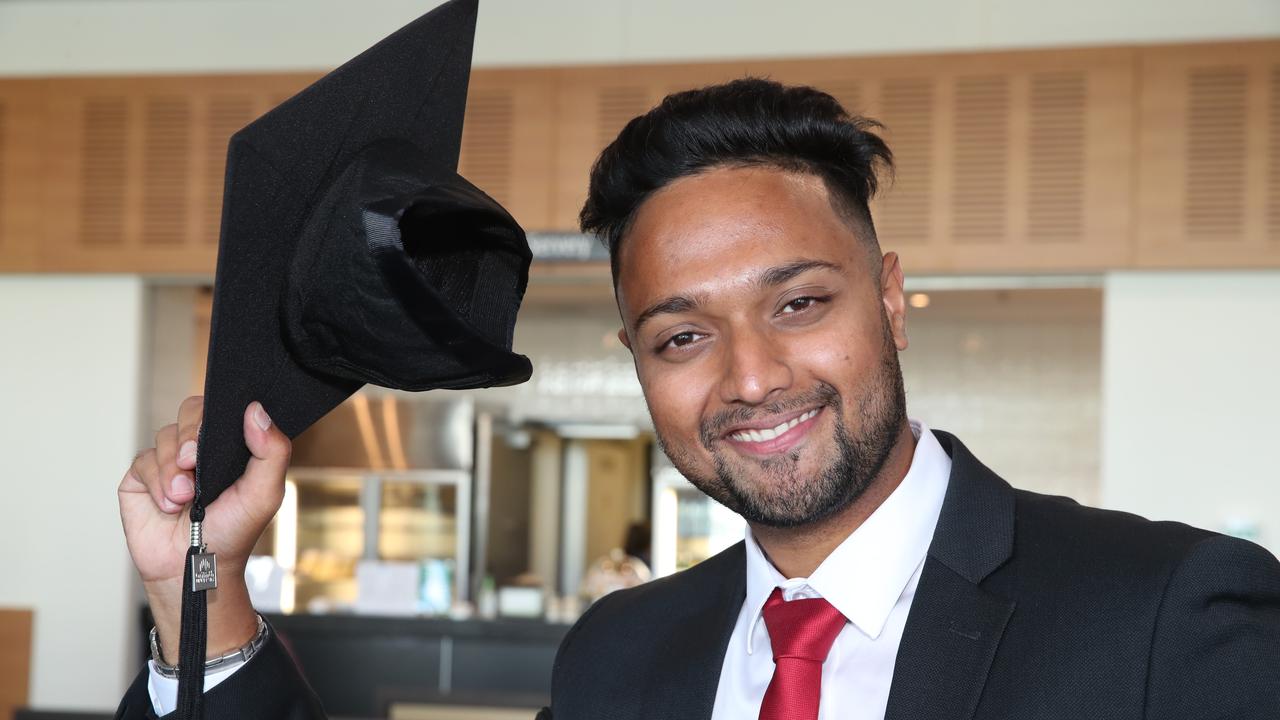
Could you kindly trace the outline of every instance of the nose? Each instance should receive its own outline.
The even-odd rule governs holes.
[[[766,332],[751,328],[740,328],[726,334],[722,347],[724,355],[723,374],[720,386],[721,400],[727,404],[759,405],[786,391],[792,384],[793,374],[783,347]]]

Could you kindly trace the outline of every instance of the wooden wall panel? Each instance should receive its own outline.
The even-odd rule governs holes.
[[[314,80],[315,74],[189,77],[105,77],[0,82],[0,271],[31,270],[73,272],[212,273],[216,259],[227,142],[234,132]],[[555,149],[553,72],[494,71],[476,75],[469,99],[460,170],[506,205],[531,230],[550,230],[553,186],[549,181]]]
[[[16,709],[25,707],[28,701],[32,658],[33,611],[25,609],[0,609],[0,720],[8,720]]]
[[[672,92],[752,74],[814,85],[832,93],[852,111],[880,120],[896,160],[896,176],[872,206],[882,246],[900,252],[910,273],[1089,272],[1111,268],[1280,266],[1280,41],[1220,44],[790,60],[763,59],[690,64],[476,70],[472,77],[459,171],[503,203],[530,231],[575,232],[593,160],[627,121]],[[211,273],[214,267],[227,139],[231,133],[313,80],[317,74],[0,80],[0,271]]]
[[[884,124],[882,133],[895,156],[895,178],[885,183],[872,211],[883,248],[900,252],[910,272],[1075,272],[1122,266],[1130,260],[1133,110],[1135,57],[1131,48],[1088,49],[846,59],[779,63],[775,76],[790,82],[806,82],[831,92],[851,110]]]
[[[577,232],[578,216],[586,198],[591,167],[597,156],[618,134],[629,120],[647,111],[671,93],[744,76],[756,69],[753,61],[678,65],[635,65],[563,68],[558,71],[557,90],[556,152],[554,171],[555,187],[553,221],[558,231]]]
[[[576,68],[563,70],[557,83],[555,103],[559,109],[555,133],[557,151],[554,168],[553,225],[561,231],[577,231],[578,215],[585,200],[591,166],[602,149],[615,137],[628,119],[644,112],[661,97],[651,72],[645,69],[624,66],[607,68]]]
[[[809,60],[756,60],[695,64],[565,69],[561,85],[556,221],[560,229],[572,229],[584,199],[590,164],[627,119],[655,105],[666,93],[749,75],[768,76],[783,82],[811,84],[833,94],[849,111],[879,120],[895,158],[895,174],[871,208],[883,247],[901,252],[909,268],[917,272],[1085,271],[1129,263],[1133,110],[1135,57],[1131,48]]]
[[[35,271],[40,269],[39,251],[43,237],[41,212],[44,187],[42,167],[43,148],[45,141],[45,82],[38,80],[17,80],[0,83],[0,270],[15,271]]]
[[[553,219],[554,185],[551,181],[556,151],[555,127],[557,116],[554,73],[543,70],[493,70],[473,73],[469,90],[459,166],[460,174],[495,198],[529,231],[548,231],[557,228]]]
[[[47,221],[40,262],[44,268],[65,271],[211,274],[215,264],[226,148],[229,135],[311,80],[312,76],[281,75],[252,77],[180,77],[63,79],[48,81],[48,136],[44,161],[47,192],[45,202]]]
[[[1137,252],[1140,267],[1280,267],[1280,40],[1150,48],[1141,51],[1140,141]]]

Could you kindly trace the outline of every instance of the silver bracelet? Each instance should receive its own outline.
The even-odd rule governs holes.
[[[239,648],[212,659],[206,660],[204,667],[204,674],[231,669],[247,662],[264,647],[268,634],[268,627],[261,615],[257,615],[257,632],[249,642]],[[150,632],[150,640],[151,658],[158,673],[165,678],[178,679],[178,667],[164,663],[159,641],[157,629],[153,626]]]

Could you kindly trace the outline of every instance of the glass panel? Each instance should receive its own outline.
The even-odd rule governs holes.
[[[403,561],[419,561],[427,559],[453,559],[457,551],[456,527],[457,523],[456,488],[452,486],[400,481],[384,481],[382,485],[378,555],[382,560]]]
[[[745,523],[742,518],[692,487],[676,489],[677,506],[675,558],[675,570],[686,569],[720,552],[744,537]]]
[[[361,476],[354,475],[325,475],[323,479],[301,475],[292,476],[297,483],[298,513],[296,583],[296,607],[304,611],[323,611],[331,608],[333,604],[351,604],[356,598],[355,568],[364,551],[363,532],[364,515],[360,505]]]

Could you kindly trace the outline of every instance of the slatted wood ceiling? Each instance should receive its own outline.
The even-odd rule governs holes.
[[[546,71],[520,69],[473,72],[469,90],[459,162],[459,173],[497,200],[529,231],[544,231],[554,228],[551,218],[556,186],[551,177],[556,151],[554,120],[556,116],[554,75]]]
[[[939,119],[936,109],[937,80],[930,78],[890,78],[881,87],[878,118],[885,126],[885,138],[894,155],[895,174],[893,182],[872,212],[880,236],[897,245],[915,245],[928,243],[934,233],[933,224],[935,201],[933,193],[936,161],[935,124]]]
[[[1230,44],[785,61],[764,60],[686,65],[493,70],[474,72],[459,171],[505,204],[529,230],[574,230],[592,160],[629,119],[647,110],[667,92],[753,74],[816,85],[833,93],[850,111],[882,120],[897,162],[897,179],[872,208],[885,249],[901,249],[910,272],[1077,271],[1112,267],[1280,265],[1280,42],[1261,41]],[[226,138],[235,130],[315,77],[291,76],[53,79],[39,83],[39,104],[13,105],[18,81],[0,81],[0,268],[32,267],[65,271],[211,272],[220,214]],[[19,233],[27,247],[21,261],[8,244]],[[14,178],[42,177],[18,188]]]
[[[1142,219],[1136,242],[1140,265],[1150,267],[1252,267],[1280,265],[1280,41],[1254,42],[1154,48],[1144,54],[1140,70],[1144,91],[1141,101],[1142,143],[1138,207]]]
[[[596,106],[597,126],[595,141],[598,151],[613,141],[626,124],[633,118],[647,111],[654,103],[648,87],[637,85],[624,85],[622,86],[608,86],[601,89]]]
[[[144,245],[177,245],[186,241],[189,214],[188,190],[192,180],[190,169],[193,151],[191,98],[179,96],[148,97],[144,103],[144,146],[142,231],[141,240]]]
[[[511,91],[489,90],[470,93],[468,98],[459,164],[460,174],[505,206],[511,202],[513,142],[513,132],[516,119]]]
[[[1248,90],[1248,68],[1241,66],[1192,68],[1187,74],[1188,98],[1184,220],[1188,239],[1197,242],[1239,241],[1244,231],[1244,196],[1246,184],[1246,109]]]
[[[0,246],[5,242],[6,215],[5,215],[7,199],[6,188],[6,176],[8,172],[8,166],[6,154],[6,150],[9,139],[9,134],[7,120],[7,104],[4,99],[0,97]]]
[[[82,103],[82,146],[79,196],[81,200],[80,211],[80,241],[87,246],[118,246],[124,244],[126,205],[126,194],[129,178],[128,155],[128,125],[130,121],[128,101],[121,97],[89,97]]]
[[[44,195],[42,162],[45,155],[44,134],[44,79],[15,79],[0,82],[0,271],[32,271],[41,269],[39,262],[41,207]]]
[[[203,143],[204,176],[203,200],[199,215],[199,231],[206,245],[216,246],[219,238],[223,192],[225,179],[228,141],[233,134],[253,120],[256,114],[255,98],[248,94],[215,94],[208,98],[206,134]]]
[[[1133,50],[1109,49],[1096,51],[1052,51],[918,57],[851,59],[838,62],[811,61],[790,66],[783,80],[807,82],[839,96],[848,88],[859,87],[856,111],[884,122],[884,136],[895,156],[894,184],[885,184],[872,210],[883,249],[900,251],[910,272],[950,272],[973,266],[1002,271],[1047,269],[1086,270],[1124,262],[1127,256],[1128,210],[1131,189],[1129,136],[1133,120]]]
[[[1008,215],[1010,82],[1009,77],[1000,74],[958,77],[955,85],[954,148],[955,160],[952,170],[954,207],[951,232],[957,244],[983,244],[1004,241],[1008,234]]]
[[[1268,184],[1267,201],[1267,234],[1273,248],[1280,248],[1280,61],[1271,66],[1269,85],[1268,120],[1268,166],[1267,180]]]
[[[1087,78],[1084,72],[1036,73],[1031,77],[1029,157],[1027,218],[1028,222],[1027,239],[1032,242],[1080,242],[1084,228],[1084,191],[1089,172],[1086,162],[1088,138],[1086,132]]]

